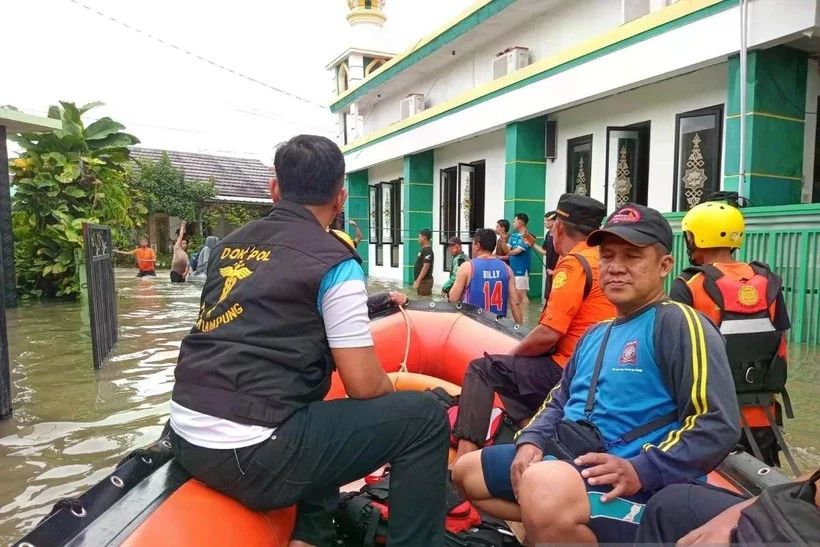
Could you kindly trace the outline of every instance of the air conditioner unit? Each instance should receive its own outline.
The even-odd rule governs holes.
[[[400,115],[400,119],[404,119],[410,116],[417,114],[425,109],[425,96],[422,94],[411,94],[401,100]]]
[[[497,79],[526,66],[529,64],[529,49],[524,47],[517,46],[506,49],[502,52],[498,53],[493,61],[493,79]]]

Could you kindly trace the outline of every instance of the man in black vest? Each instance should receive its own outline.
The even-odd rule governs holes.
[[[391,463],[389,546],[443,545],[446,473],[449,430],[443,406],[420,392],[393,392],[392,384],[381,367],[369,332],[368,297],[358,254],[327,229],[346,201],[344,159],[337,145],[324,137],[301,135],[283,144],[276,152],[270,190],[276,207],[267,218],[250,222],[226,237],[213,249],[196,325],[182,341],[171,404],[172,449],[181,464],[200,481],[258,511],[297,505],[298,512],[290,547],[332,544],[334,529],[332,515],[338,504],[339,487]],[[348,398],[325,401],[334,368],[338,370]]]

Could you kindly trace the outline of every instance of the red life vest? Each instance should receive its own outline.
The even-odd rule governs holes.
[[[782,280],[764,264],[753,262],[751,266],[755,274],[749,279],[734,279],[727,276],[715,265],[696,266],[688,268],[686,272],[704,274],[704,290],[720,311],[719,327],[726,340],[726,349],[732,371],[739,402],[743,406],[769,405],[773,394],[784,394],[787,413],[791,418],[791,409],[785,389],[786,377],[786,360],[778,353],[783,332],[777,331],[771,319],[769,309],[781,292]]]
[[[741,424],[747,439],[759,459],[765,460],[749,426],[760,428],[760,424],[750,422],[749,417],[756,416],[761,412],[793,468],[796,468],[777,424],[778,420],[772,413],[775,394],[781,394],[787,416],[793,418],[793,413],[786,388],[787,366],[785,356],[780,351],[783,332],[777,330],[771,319],[770,309],[782,291],[782,279],[764,264],[752,261],[751,265],[754,275],[749,279],[735,279],[727,276],[715,265],[693,266],[684,271],[690,274],[700,273],[704,275],[703,289],[720,312],[718,326],[726,341],[726,350],[741,411]]]

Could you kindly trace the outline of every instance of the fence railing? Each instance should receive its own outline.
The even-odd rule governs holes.
[[[117,305],[112,255],[113,249],[110,227],[84,223],[83,230],[86,257],[85,264],[88,287],[88,299],[92,344],[93,364],[95,369],[99,368],[117,340],[118,328]]]
[[[736,258],[743,261],[760,261],[769,264],[783,279],[784,294],[792,325],[789,335],[791,341],[799,343],[820,344],[820,204],[746,208],[742,211],[746,221],[746,233],[743,247],[737,251]],[[673,254],[676,258],[675,275],[688,265],[685,242],[679,227],[684,213],[670,213],[666,215],[675,232]],[[672,276],[667,279],[667,291],[670,287]]]

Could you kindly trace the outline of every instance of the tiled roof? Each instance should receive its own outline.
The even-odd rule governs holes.
[[[247,201],[271,203],[269,184],[271,176],[271,169],[258,160],[252,159],[220,156],[167,150],[170,161],[174,166],[183,170],[186,180],[214,181],[217,192],[217,201]],[[156,161],[160,159],[163,150],[137,147],[131,147],[131,157],[139,161],[149,160]]]

